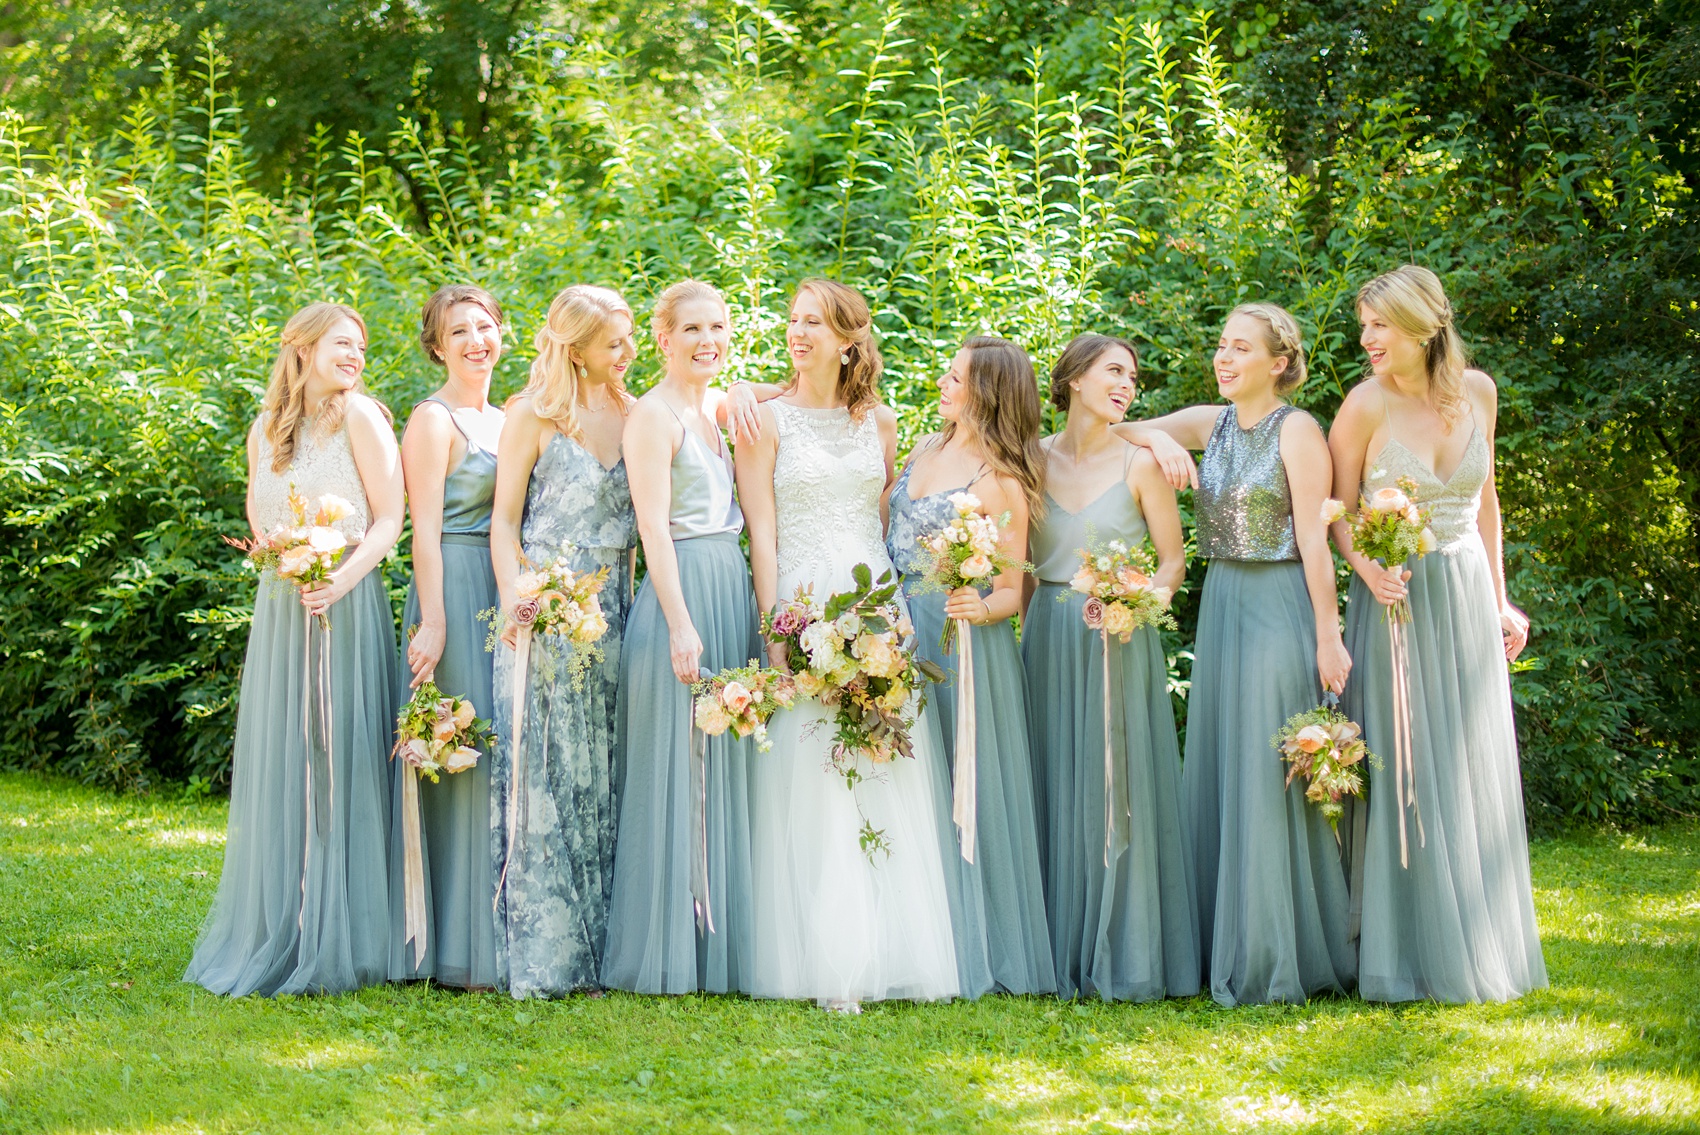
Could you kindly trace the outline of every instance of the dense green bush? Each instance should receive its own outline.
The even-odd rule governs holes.
[[[1533,92],[1507,141],[1498,104],[1442,112],[1414,88],[1322,76],[1339,101],[1320,128],[1293,91],[1266,97],[1274,73],[1311,81],[1286,53],[1315,48],[1322,4],[1216,18],[1152,3],[1135,13],[1011,2],[1011,49],[989,54],[939,16],[859,4],[841,15],[732,6],[712,21],[714,59],[685,80],[635,67],[618,39],[603,46],[529,27],[513,35],[499,137],[464,120],[404,117],[386,138],[314,132],[280,174],[231,95],[217,36],[208,31],[192,68],[164,61],[103,130],[0,118],[0,465],[0,714],[10,719],[0,759],[120,785],[227,776],[231,717],[251,585],[218,537],[242,530],[242,431],[255,409],[280,324],[299,303],[329,297],[357,304],[371,327],[369,383],[401,412],[434,381],[413,340],[419,302],[442,281],[477,280],[509,306],[513,348],[497,380],[500,394],[519,385],[532,335],[554,290],[580,279],[620,286],[641,309],[667,281],[690,272],[719,282],[735,308],[738,375],[781,374],[783,302],[798,277],[825,272],[861,287],[874,302],[906,439],[927,426],[931,378],[966,335],[989,329],[1024,341],[1044,368],[1068,336],[1086,328],[1126,332],[1145,345],[1143,412],[1211,396],[1209,352],[1224,311],[1251,296],[1286,303],[1311,334],[1314,377],[1298,398],[1325,419],[1360,372],[1352,295],[1367,275],[1415,257],[1446,278],[1469,340],[1502,385],[1501,475],[1512,542],[1512,591],[1536,621],[1530,660],[1514,679],[1532,810],[1552,820],[1695,808],[1696,547],[1695,300],[1694,204],[1658,41],[1620,26],[1568,103]],[[1542,25],[1524,6],[1461,25],[1436,3],[1426,73],[1462,88]],[[1352,55],[1352,67],[1392,69],[1412,47],[1391,34]]]

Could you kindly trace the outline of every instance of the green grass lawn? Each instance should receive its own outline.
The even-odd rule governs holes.
[[[364,1132],[556,1130],[1075,1130],[1700,1131],[1700,827],[1675,827],[1633,835],[1588,834],[1534,843],[1536,895],[1553,987],[1509,1006],[1383,1008],[1336,998],[1305,1006],[1223,1011],[1203,998],[1139,1007],[1000,998],[947,1006],[869,1006],[860,1018],[835,1017],[806,1006],[710,997],[572,999],[548,1004],[401,986],[336,998],[218,999],[178,981],[215,888],[225,822],[224,806],[116,797],[37,777],[0,777],[0,1132]]]

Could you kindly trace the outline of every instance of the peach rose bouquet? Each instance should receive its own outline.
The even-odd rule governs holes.
[[[397,740],[391,759],[399,758],[435,784],[442,773],[455,774],[476,767],[482,750],[494,745],[496,738],[486,721],[477,717],[473,702],[463,697],[444,695],[432,680],[422,683],[398,715],[396,729]]]
[[[1156,569],[1154,557],[1144,546],[1132,547],[1117,539],[1099,547],[1079,550],[1081,564],[1070,584],[1073,591],[1087,595],[1082,617],[1090,629],[1118,637],[1123,644],[1129,642],[1134,631],[1149,626],[1177,628],[1168,608],[1173,596],[1171,589],[1156,585],[1153,578]],[[1067,592],[1058,597],[1066,602]]]
[[[754,737],[758,750],[766,752],[772,747],[767,736],[766,724],[777,710],[792,707],[798,696],[797,682],[790,673],[763,666],[753,659],[748,666],[725,669],[694,684],[694,723],[705,735],[718,736],[730,731],[740,739]]]
[[[1315,709],[1292,716],[1271,742],[1288,766],[1286,784],[1290,785],[1296,777],[1305,777],[1307,800],[1318,807],[1338,836],[1338,823],[1344,812],[1342,800],[1347,797],[1360,798],[1366,785],[1360,769],[1366,760],[1379,769],[1381,761],[1367,749],[1360,727],[1327,703]]]
[[[292,485],[287,499],[294,523],[279,526],[264,535],[245,540],[225,538],[226,542],[243,551],[251,565],[258,571],[272,570],[281,579],[302,590],[328,578],[347,548],[348,540],[335,525],[352,514],[353,504],[334,494],[323,494],[311,505]],[[328,618],[321,616],[321,620],[328,626]]]
[[[493,626],[487,645],[491,650],[509,625],[517,627],[529,647],[529,637],[538,634],[553,635],[572,645],[568,665],[574,689],[582,688],[583,678],[589,667],[603,658],[598,643],[609,627],[599,599],[611,571],[606,565],[593,571],[575,571],[563,557],[540,570],[522,560],[523,569],[514,581],[515,603],[506,618],[495,618],[495,611],[489,612]]]
[[[1008,511],[995,518],[983,512],[980,498],[966,491],[958,491],[947,497],[956,515],[941,528],[919,538],[919,543],[932,557],[922,576],[922,590],[952,592],[961,588],[989,586],[995,576],[1011,570],[1030,571],[1031,565],[1011,557],[1002,545],[1003,533],[1012,519]],[[958,620],[945,620],[940,642],[941,650],[950,651],[958,632]]]
[[[1417,484],[1411,477],[1400,477],[1394,486],[1385,486],[1360,499],[1358,512],[1349,514],[1343,502],[1330,498],[1323,503],[1322,519],[1328,526],[1345,518],[1350,527],[1353,547],[1356,551],[1391,568],[1436,550],[1438,541],[1429,525],[1430,513],[1415,501]],[[1408,600],[1401,600],[1383,610],[1383,619],[1410,622],[1411,614]]]

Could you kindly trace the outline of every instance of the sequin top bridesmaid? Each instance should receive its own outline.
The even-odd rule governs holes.
[[[516,631],[508,630],[496,653],[495,682],[501,740],[493,767],[488,846],[496,876],[497,978],[515,998],[559,996],[600,985],[615,849],[619,747],[614,718],[635,556],[636,524],[620,441],[632,407],[623,380],[634,356],[632,311],[618,292],[577,284],[559,292],[534,340],[536,352],[526,387],[512,400],[501,441],[492,529],[492,553],[504,612],[513,609],[520,572],[563,561],[575,572],[609,572],[599,600],[607,626],[588,671],[574,669],[571,644],[554,634],[531,634],[522,658]]]
[[[1314,419],[1285,400],[1305,379],[1303,344],[1295,320],[1275,304],[1249,304],[1233,310],[1223,329],[1214,359],[1218,389],[1231,405],[1191,407],[1149,423],[1188,449],[1204,449],[1195,504],[1198,550],[1211,560],[1199,605],[1181,796],[1192,843],[1201,939],[1212,998],[1224,1005],[1303,1000],[1321,991],[1349,992],[1357,975],[1346,878],[1333,830],[1305,799],[1303,782],[1286,785],[1283,764],[1269,740],[1292,715],[1315,708],[1325,689],[1341,690],[1350,667],[1338,620],[1332,560],[1319,510],[1333,482],[1326,442]]]
[[[1068,417],[1065,430],[1045,440],[1047,510],[1031,532],[1036,587],[1023,626],[1034,755],[1043,810],[1045,889],[1060,996],[1144,1001],[1199,992],[1200,960],[1194,883],[1180,810],[1180,760],[1161,636],[1155,627],[1141,628],[1126,642],[1085,625],[1085,597],[1070,587],[1085,548],[1119,540],[1135,548],[1149,541],[1159,563],[1152,582],[1175,592],[1185,576],[1184,537],[1175,494],[1153,456],[1112,433],[1134,400],[1138,361],[1131,342],[1089,333],[1067,345],[1050,374],[1051,402]]]
[[[1355,506],[1358,498],[1409,477],[1439,543],[1437,551],[1405,565],[1383,566],[1353,550],[1347,523],[1336,524],[1335,542],[1353,568],[1346,639],[1359,663],[1347,688],[1346,709],[1364,728],[1366,742],[1387,761],[1397,759],[1393,653],[1383,611],[1391,602],[1408,599],[1412,622],[1404,626],[1411,781],[1403,784],[1386,768],[1372,771],[1368,807],[1354,808],[1354,867],[1362,909],[1359,989],[1368,1000],[1506,1000],[1547,983],[1533,907],[1520,772],[1507,667],[1525,645],[1529,621],[1507,598],[1492,457],[1498,391],[1489,375],[1466,367],[1463,345],[1440,280],[1428,269],[1408,265],[1372,280],[1359,293],[1359,319],[1372,376],[1350,391],[1330,431],[1336,497]],[[1399,811],[1404,810],[1408,829],[1401,842]]]
[[[244,664],[234,747],[229,829],[218,894],[184,978],[229,995],[347,991],[388,979],[391,944],[387,841],[391,816],[389,756],[396,708],[394,621],[378,567],[401,532],[404,484],[387,410],[362,392],[366,333],[358,313],[342,305],[317,302],[288,320],[262,412],[249,432],[247,517],[255,536],[292,522],[288,496],[335,494],[350,503],[349,514],[335,524],[350,543],[329,579],[302,593],[267,570],[260,579]]]
[[[446,369],[445,383],[415,406],[403,435],[401,450],[413,531],[411,560],[414,570],[401,625],[416,629],[406,645],[407,674],[411,688],[431,679],[447,695],[469,698],[480,717],[493,720],[492,655],[484,648],[488,628],[479,615],[498,603],[488,541],[502,411],[488,403],[492,374],[503,352],[501,307],[483,288],[452,284],[436,291],[422,308],[420,342],[430,360]],[[489,852],[489,754],[472,768],[429,783],[401,761],[394,762],[396,823],[392,827],[391,907],[395,924],[391,976],[396,979],[433,977],[440,985],[491,989],[496,983],[494,923],[489,910],[495,892]],[[407,914],[407,887],[424,886],[424,940],[411,943]],[[416,798],[418,851],[408,848],[406,810]],[[418,853],[422,878],[409,874],[408,857]],[[414,777],[416,792],[406,792],[405,777]]]
[[[1011,619],[1020,611],[1025,576],[1018,567],[1000,574],[985,588],[964,587],[948,594],[922,587],[931,555],[921,544],[956,518],[955,494],[970,493],[987,516],[1008,515],[1002,548],[1016,566],[1026,559],[1029,519],[1043,514],[1039,400],[1031,360],[1017,344],[991,336],[969,338],[939,381],[939,412],[945,428],[922,440],[888,492],[887,548],[900,574],[916,630],[917,650],[949,675],[931,694],[953,775],[955,836],[946,865],[964,876],[957,940],[962,991],[973,996],[989,988],[1015,994],[1053,992],[1056,982],[1045,916],[1028,734],[1026,684]],[[949,619],[960,620],[957,645],[948,651],[940,643]],[[958,706],[972,706],[973,717],[960,720]],[[973,673],[963,672],[963,641]],[[972,682],[972,698],[965,699],[963,681]]]

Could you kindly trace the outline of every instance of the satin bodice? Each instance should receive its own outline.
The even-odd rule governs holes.
[[[352,505],[349,515],[333,526],[351,543],[359,543],[370,524],[370,507],[351,449],[346,420],[333,432],[322,437],[311,421],[302,423],[291,464],[281,474],[272,469],[273,448],[265,434],[266,417],[262,416],[252,479],[252,494],[258,526],[264,532],[296,523],[287,500],[292,489],[304,497],[310,510],[320,495],[331,494],[342,498]]]
[[[1480,429],[1473,429],[1460,463],[1449,480],[1444,482],[1408,448],[1391,435],[1364,479],[1363,492],[1367,496],[1384,487],[1394,487],[1401,477],[1410,477],[1418,486],[1414,499],[1430,513],[1430,525],[1442,553],[1455,553],[1479,539],[1478,519],[1482,490],[1491,471],[1490,450]]]
[[[449,414],[451,422],[466,442],[467,449],[460,464],[444,479],[443,494],[442,534],[489,536],[495,488],[497,461],[496,454],[479,445],[456,420],[452,408],[435,397],[423,400],[442,406]]]
[[[1199,486],[1194,498],[1198,556],[1208,559],[1262,562],[1298,561],[1299,557],[1293,522],[1291,494],[1280,450],[1281,425],[1295,407],[1282,404],[1250,429],[1241,428],[1235,408],[1230,405],[1220,413],[1198,468]]]
[[[730,455],[714,453],[696,432],[680,422],[683,438],[670,464],[671,496],[669,512],[669,533],[674,541],[719,534],[740,532],[745,523],[735,496]]]
[[[1062,508],[1047,491],[1045,516],[1030,529],[1029,548],[1036,579],[1043,583],[1068,583],[1081,567],[1080,552],[1089,546],[1119,540],[1131,547],[1138,546],[1147,536],[1148,528],[1142,512],[1124,477],[1109,485],[1100,495],[1077,512],[1070,512]]]
[[[583,445],[557,431],[532,469],[521,532],[522,543],[526,556],[534,565],[545,565],[573,550],[598,564],[617,565],[637,541],[637,528],[623,459],[606,470]]]

